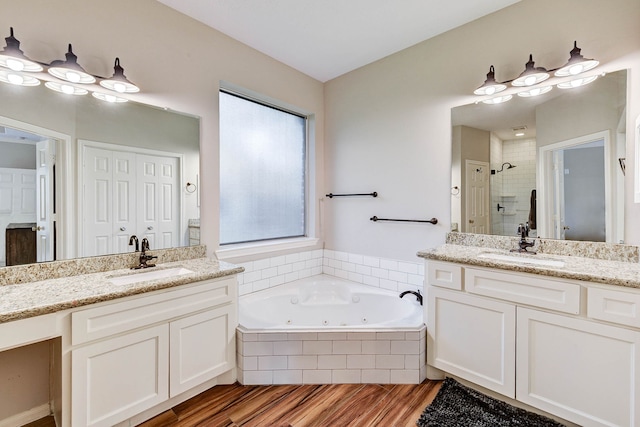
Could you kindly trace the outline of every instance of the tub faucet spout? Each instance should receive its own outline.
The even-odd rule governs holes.
[[[409,290],[401,293],[400,293],[399,297],[402,298],[406,295],[409,294],[415,295],[420,305],[423,305],[423,297],[418,289],[418,292]]]

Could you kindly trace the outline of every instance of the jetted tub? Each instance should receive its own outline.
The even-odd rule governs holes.
[[[412,293],[400,298],[400,293],[368,286],[326,275],[318,275],[239,297],[239,325],[237,329],[237,346],[238,380],[243,384],[390,383],[409,383],[418,384],[426,378],[426,328],[423,318],[423,308]]]
[[[239,324],[249,329],[297,329],[341,329],[422,327],[423,322],[423,311],[415,296],[407,293],[401,300],[399,293],[347,281],[327,275],[318,275],[240,297],[239,306]]]

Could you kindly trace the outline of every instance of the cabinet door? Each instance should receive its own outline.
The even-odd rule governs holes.
[[[428,299],[429,303],[427,328],[429,339],[427,346],[428,364],[445,371],[512,398],[515,396],[515,305],[504,303],[429,286]]]
[[[72,351],[72,426],[111,426],[168,399],[169,338],[168,325],[164,324],[95,343]]]
[[[640,381],[640,332],[601,324],[595,322],[522,308],[518,308],[517,381],[516,399],[584,426],[614,425],[619,426],[637,426],[640,421],[638,414],[640,407],[639,391]]]
[[[170,373],[170,397],[175,396],[219,375],[233,367],[235,362],[234,330],[235,325],[232,319],[233,306],[229,305],[171,322],[170,327],[170,358],[171,362]]]

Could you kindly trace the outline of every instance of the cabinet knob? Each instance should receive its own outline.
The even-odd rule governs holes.
[[[126,231],[126,227],[122,226],[124,227],[120,227],[120,231],[124,231],[122,232]]]
[[[471,224],[475,223],[473,222],[475,221],[470,219],[469,222]]]
[[[153,230],[153,226],[149,226],[148,225],[147,230]]]

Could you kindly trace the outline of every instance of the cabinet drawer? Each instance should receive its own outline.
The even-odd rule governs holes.
[[[427,263],[428,279],[428,285],[432,285],[457,290],[462,290],[462,267],[458,265],[446,262],[428,261]]]
[[[522,304],[574,314],[578,314],[580,310],[580,285],[569,281],[549,279],[536,275],[500,272],[467,268],[465,272],[465,286],[467,291],[474,294],[482,295]]]
[[[236,284],[235,278],[228,278],[201,282],[194,285],[187,285],[167,291],[160,291],[132,298],[121,302],[109,303],[93,308],[73,312],[71,316],[72,330],[72,345],[75,345],[156,323],[204,309],[210,308],[232,302],[233,288]]]
[[[640,293],[629,292],[618,290],[589,287],[587,297],[587,316],[593,319],[602,320],[622,325],[640,328]]]

